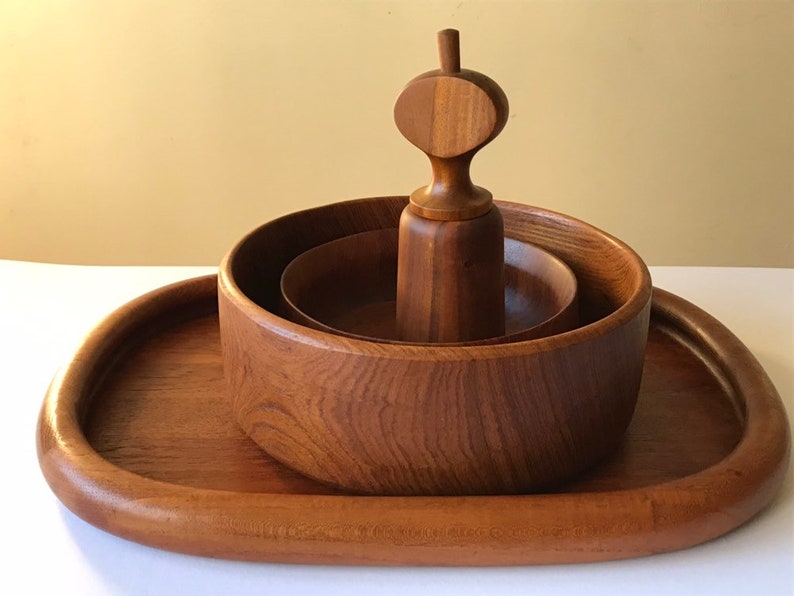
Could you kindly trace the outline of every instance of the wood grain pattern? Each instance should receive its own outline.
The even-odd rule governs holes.
[[[680,549],[712,539],[741,525],[771,502],[782,482],[789,458],[788,422],[781,401],[765,373],[740,341],[709,315],[673,295],[655,289],[642,386],[635,416],[619,450],[593,472],[549,494],[504,497],[363,497],[340,494],[300,476],[263,454],[232,421],[223,378],[216,309],[216,281],[213,275],[168,286],[135,300],[96,327],[53,383],[42,407],[36,443],[43,474],[58,497],[77,515],[108,532],[152,546],[199,555],[257,561],[376,565],[520,565],[621,559]]]
[[[406,345],[364,341],[328,334],[292,323],[278,316],[278,294],[274,302],[256,302],[268,280],[281,278],[283,266],[309,248],[306,244],[316,228],[325,238],[331,213],[341,238],[367,229],[394,228],[396,219],[381,225],[402,199],[376,198],[308,210],[264,225],[247,236],[226,256],[219,273],[220,325],[233,410],[242,427],[269,454],[306,475],[351,490],[382,494],[477,494],[535,491],[579,474],[617,449],[632,414],[640,382],[652,284],[646,267],[631,249],[596,228],[562,215],[522,205],[499,203],[513,240],[533,243],[565,260],[579,280],[580,327],[566,333],[529,341],[473,346]],[[520,217],[522,226],[507,223]]]
[[[308,250],[291,261],[282,274],[280,312],[291,321],[323,331],[356,338],[392,343],[399,342],[396,323],[398,229],[379,229],[352,235],[329,242]],[[504,302],[501,310],[505,316],[505,335],[489,339],[468,341],[465,345],[512,342],[548,336],[575,328],[578,324],[577,284],[575,276],[565,263],[550,253],[527,243],[509,239],[504,242],[505,263]],[[427,288],[411,286],[410,290],[432,300]],[[434,296],[443,301],[444,296]]]

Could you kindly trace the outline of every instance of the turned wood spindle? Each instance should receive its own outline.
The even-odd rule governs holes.
[[[440,343],[478,340],[502,335],[505,331],[504,293],[504,234],[502,217],[489,191],[473,184],[470,177],[470,163],[476,152],[495,137],[503,128],[508,116],[508,100],[499,86],[484,74],[460,68],[459,38],[456,30],[447,29],[438,33],[440,68],[417,77],[408,83],[397,99],[394,110],[395,123],[402,134],[429,157],[432,170],[431,183],[413,192],[400,221],[397,290],[397,328],[399,339],[406,341]]]

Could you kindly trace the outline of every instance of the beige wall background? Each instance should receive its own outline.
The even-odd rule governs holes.
[[[794,6],[793,2],[649,1],[329,1],[83,0],[61,1],[0,0],[0,258],[91,264],[216,264],[239,237],[260,223],[295,210],[349,198],[407,193],[429,180],[426,159],[403,139],[392,123],[391,108],[401,86],[416,74],[436,67],[435,31],[449,26],[461,30],[463,66],[490,74],[507,91],[512,113],[503,134],[475,159],[473,179],[501,198],[542,206],[587,220],[628,242],[652,265],[794,266]]]

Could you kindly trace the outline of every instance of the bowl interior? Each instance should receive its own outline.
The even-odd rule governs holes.
[[[530,243],[558,257],[571,269],[577,280],[579,328],[601,320],[632,302],[640,303],[646,300],[650,285],[647,269],[639,258],[629,247],[597,228],[568,216],[521,204],[496,201],[504,217],[506,238],[519,242]],[[241,240],[227,256],[222,267],[226,275],[249,300],[262,309],[278,316],[281,311],[281,277],[289,263],[308,250],[335,240],[368,231],[398,228],[400,215],[409,200],[404,196],[352,200],[296,212],[272,221],[254,230]]]
[[[315,247],[301,254],[288,264],[281,277],[281,303],[283,315],[292,321],[324,331],[373,341],[398,342],[396,327],[396,289],[398,242],[398,232],[395,227],[353,234]],[[550,253],[525,242],[505,238],[505,298],[506,332],[503,336],[458,344],[473,345],[526,340],[562,332],[574,328],[578,322],[576,277],[564,262]]]

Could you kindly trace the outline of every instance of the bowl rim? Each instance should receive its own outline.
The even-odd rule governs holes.
[[[465,345],[409,343],[387,343],[330,333],[295,323],[255,303],[238,285],[233,274],[233,266],[238,255],[249,240],[284,220],[312,212],[316,212],[336,206],[392,199],[408,200],[408,196],[392,195],[353,199],[312,207],[287,214],[257,226],[240,239],[224,256],[219,267],[218,280],[219,300],[225,300],[258,327],[284,339],[321,349],[365,356],[375,356],[382,358],[434,361],[478,360],[545,353],[588,342],[611,333],[628,323],[650,305],[652,290],[652,281],[646,265],[636,252],[624,242],[591,224],[565,214],[526,204],[496,199],[493,203],[503,210],[531,212],[544,217],[559,220],[598,236],[626,254],[638,280],[629,298],[614,311],[595,321],[568,331],[546,337],[503,343]]]

